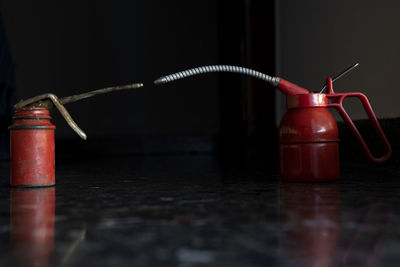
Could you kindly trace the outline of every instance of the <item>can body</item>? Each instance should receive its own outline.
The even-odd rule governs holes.
[[[302,107],[300,108],[290,108],[283,118],[280,125],[279,130],[280,173],[283,181],[311,182],[328,181],[337,179],[340,174],[339,166],[338,129],[335,119],[327,109],[323,107]]]
[[[55,147],[54,138],[55,126],[51,124],[49,112],[46,108],[38,108],[28,107],[16,109],[13,117],[14,123],[9,127],[10,131],[10,155],[11,161],[10,180],[11,186],[37,187],[44,186],[51,186],[55,185]]]

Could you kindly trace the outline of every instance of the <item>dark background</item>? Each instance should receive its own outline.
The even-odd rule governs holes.
[[[231,64],[249,67],[273,75],[278,75],[312,90],[320,89],[327,75],[334,75],[355,62],[360,62],[360,67],[350,75],[334,84],[337,91],[361,91],[368,96],[379,118],[391,118],[400,116],[400,107],[397,103],[399,92],[396,85],[397,63],[400,58],[400,38],[398,31],[400,19],[397,15],[400,5],[397,1],[382,1],[378,4],[373,1],[260,1],[252,0],[230,1],[163,1],[159,0],[139,1],[53,1],[1,0],[0,5],[15,69],[18,99],[24,99],[50,91],[60,97],[109,86],[143,81],[145,88],[97,97],[68,105],[67,108],[78,124],[88,134],[88,141],[84,142],[69,128],[57,111],[52,112],[57,127],[58,151],[71,147],[93,153],[118,151],[143,153],[198,152],[241,150],[250,147],[260,147],[266,150],[274,148],[276,140],[276,126],[285,110],[283,94],[259,81],[233,74],[207,74],[159,86],[153,85],[152,81],[162,75],[197,66],[213,64]],[[349,102],[347,106],[355,119],[365,118],[362,110],[357,103]]]
[[[48,260],[63,266],[293,266],[399,266],[399,178],[398,138],[400,132],[397,78],[397,63],[400,58],[399,13],[400,4],[396,1],[336,1],[242,0],[238,1],[86,0],[55,1],[0,0],[0,5],[12,58],[6,56],[5,36],[0,34],[0,110],[3,159],[7,150],[6,137],[15,93],[20,100],[50,91],[61,97],[113,85],[143,81],[145,88],[98,97],[67,105],[68,110],[88,136],[88,141],[81,140],[68,126],[56,110],[52,112],[56,126],[56,187],[23,190],[9,187],[9,161],[0,163],[0,266],[8,266],[9,261],[29,265],[34,262],[43,267]],[[337,91],[363,91],[369,98],[395,151],[388,162],[378,165],[366,161],[352,136],[340,126],[341,178],[335,183],[284,183],[279,179],[276,126],[285,110],[283,94],[259,81],[235,74],[206,74],[155,87],[152,81],[162,75],[201,65],[214,64],[231,64],[249,67],[270,74],[278,75],[312,90],[319,90],[327,75],[334,75],[356,61],[362,66],[334,84]],[[347,106],[355,119],[365,118],[357,103],[349,102]],[[365,135],[377,141],[370,128]],[[15,68],[16,86],[13,82],[12,64]],[[366,120],[357,125],[364,129]]]

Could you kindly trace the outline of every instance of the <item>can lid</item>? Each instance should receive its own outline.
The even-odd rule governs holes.
[[[13,130],[27,130],[31,129],[38,130],[54,130],[55,126],[50,122],[51,118],[50,114],[48,109],[40,107],[25,107],[21,108],[15,108],[13,117],[14,121],[12,125],[7,128]]]
[[[328,103],[328,99],[326,94],[318,93],[310,93],[308,94],[287,95],[287,109],[296,108],[318,107],[327,107]]]
[[[44,108],[36,107],[25,107],[21,108],[15,108],[13,119],[51,119],[50,113],[48,109]]]

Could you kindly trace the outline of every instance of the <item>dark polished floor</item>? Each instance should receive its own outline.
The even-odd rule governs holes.
[[[187,154],[140,157],[136,156],[77,160],[65,158],[57,161],[56,187],[26,190],[8,188],[8,162],[1,162],[0,212],[0,266],[319,266],[398,266],[400,261],[400,215],[399,180],[400,169],[395,161],[382,165],[372,165],[363,161],[356,163],[346,162],[342,164],[342,175],[339,181],[334,183],[280,183],[277,166],[248,159],[244,168],[231,161],[222,161],[212,154]]]

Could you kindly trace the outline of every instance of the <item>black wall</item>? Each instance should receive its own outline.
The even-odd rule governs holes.
[[[152,0],[148,1],[52,1],[4,0],[0,2],[15,65],[18,96],[24,99],[50,91],[61,97],[104,87],[142,81],[146,87],[137,90],[121,92],[85,100],[66,106],[77,123],[87,133],[89,140],[114,137],[120,140],[130,138],[133,145],[142,144],[138,151],[147,151],[159,146],[182,143],[180,148],[205,145],[201,150],[214,150],[216,143],[224,144],[228,147],[244,147],[250,138],[267,133],[272,134],[269,130],[274,125],[274,90],[265,93],[265,84],[236,74],[207,74],[159,86],[153,85],[153,80],[162,75],[197,66],[213,64],[229,64],[245,66],[269,73],[274,72],[274,4],[261,1],[177,1]],[[66,124],[56,110],[52,112],[57,129],[56,134],[59,139],[75,139],[79,138]],[[123,147],[126,142],[121,140],[119,146]],[[263,34],[266,28],[270,34]]]
[[[130,92],[122,92],[99,97],[66,106],[78,123],[87,133],[89,137],[119,134],[218,134],[219,128],[218,90],[215,74],[162,86],[153,86],[152,81],[159,76],[195,66],[218,63],[218,44],[217,5],[215,1],[162,1],[158,0],[142,1],[49,1],[7,1],[3,0],[1,6],[7,28],[11,49],[15,64],[19,98],[26,98],[46,92],[52,92],[60,96],[64,96],[109,86],[137,82],[145,82],[145,88]],[[57,137],[71,137],[76,135],[66,125],[60,116],[56,116]]]
[[[319,90],[324,83],[327,76],[334,76],[351,64],[359,62],[360,66],[345,77],[334,83],[334,89],[338,92],[346,92],[357,91],[362,92],[368,96],[378,118],[394,118],[400,116],[400,105],[398,105],[399,92],[397,84],[398,63],[400,59],[400,37],[399,32],[400,26],[400,2],[393,0],[374,1],[370,0],[356,0],[352,1],[342,0],[319,1],[315,0],[300,1],[280,0],[277,7],[278,27],[277,49],[279,67],[277,71],[282,77],[312,90]],[[358,101],[347,101],[346,106],[354,119],[368,118]],[[283,105],[279,112],[281,116],[285,111]]]

